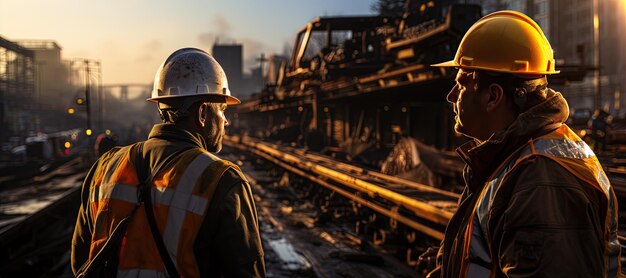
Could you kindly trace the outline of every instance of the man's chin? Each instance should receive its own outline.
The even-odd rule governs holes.
[[[222,143],[220,142],[215,148],[215,153],[219,153],[222,149]]]
[[[464,128],[460,123],[456,122],[454,128],[455,133],[459,135],[467,137],[472,138],[471,136],[467,134],[467,132]]]
[[[220,142],[214,145],[210,146],[207,147],[207,151],[211,152],[212,153],[219,153],[222,149],[222,143]]]
[[[463,136],[476,141],[479,142],[484,141],[474,136],[470,135],[463,127],[463,126],[458,123],[456,123],[454,129],[456,134]]]

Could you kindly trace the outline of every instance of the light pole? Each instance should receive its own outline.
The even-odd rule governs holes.
[[[87,132],[91,131],[91,113],[90,108],[91,104],[90,99],[90,71],[89,62],[86,58],[84,61],[86,73],[85,76],[85,96],[86,104],[87,124]]]
[[[40,130],[41,128],[41,118],[43,114],[42,101],[41,99],[43,82],[42,81],[43,70],[43,66],[47,64],[44,62],[38,61],[40,62],[36,62],[36,79],[37,77],[36,83],[37,105],[37,115],[35,124],[36,130]]]
[[[255,59],[260,62],[260,72],[261,84],[263,88],[265,85],[265,80],[263,76],[263,67],[265,62],[269,60],[266,58],[264,53],[261,53],[259,58]]]
[[[93,121],[95,121],[95,128],[102,129],[101,116],[99,117],[98,113],[101,109],[102,102],[100,98],[102,94],[102,84],[101,62],[98,60],[83,58],[76,58],[69,62],[70,68],[70,84],[72,84],[72,76],[74,72],[74,64],[78,65],[76,68],[76,72],[82,72],[84,75],[84,99],[81,97],[76,97],[75,101],[78,106],[84,106],[84,110],[86,113],[86,128],[85,132],[88,137],[90,137],[90,142],[92,141],[91,136],[94,131],[94,125]],[[96,90],[92,90],[92,86],[98,86]],[[93,115],[94,110],[97,114]],[[76,110],[72,109],[75,114]],[[68,114],[73,114],[68,111]],[[92,103],[94,101],[97,103]]]

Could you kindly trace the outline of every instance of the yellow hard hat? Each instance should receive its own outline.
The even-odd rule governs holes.
[[[466,69],[474,69],[517,74],[530,74],[534,75],[557,74],[553,51],[547,39],[538,24],[526,15],[515,11],[506,10],[492,13],[478,20],[467,32],[464,36],[456,53],[454,60],[432,65],[436,67],[456,67]]]

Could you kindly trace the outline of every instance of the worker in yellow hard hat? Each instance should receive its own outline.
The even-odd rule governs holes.
[[[476,22],[463,37],[454,60],[434,65],[436,67],[457,68],[456,84],[446,98],[453,105],[455,116],[455,131],[473,139],[456,150],[467,164],[463,172],[466,186],[457,211],[448,224],[437,258],[437,267],[428,277],[617,277],[620,270],[620,245],[617,238],[617,201],[610,183],[593,151],[564,123],[569,115],[568,105],[562,94],[547,87],[546,75],[556,74],[553,51],[541,29],[529,16],[513,11],[500,11],[488,15]]]

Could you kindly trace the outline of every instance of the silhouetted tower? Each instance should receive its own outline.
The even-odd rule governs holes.
[[[120,86],[120,98],[123,102],[124,101],[128,100],[128,86],[124,85],[122,86]]]
[[[221,44],[223,45],[214,44],[213,46],[212,53],[213,57],[218,61],[226,73],[231,92],[235,96],[240,96],[246,93],[241,91],[243,88],[242,84],[243,76],[243,46],[240,44]]]

